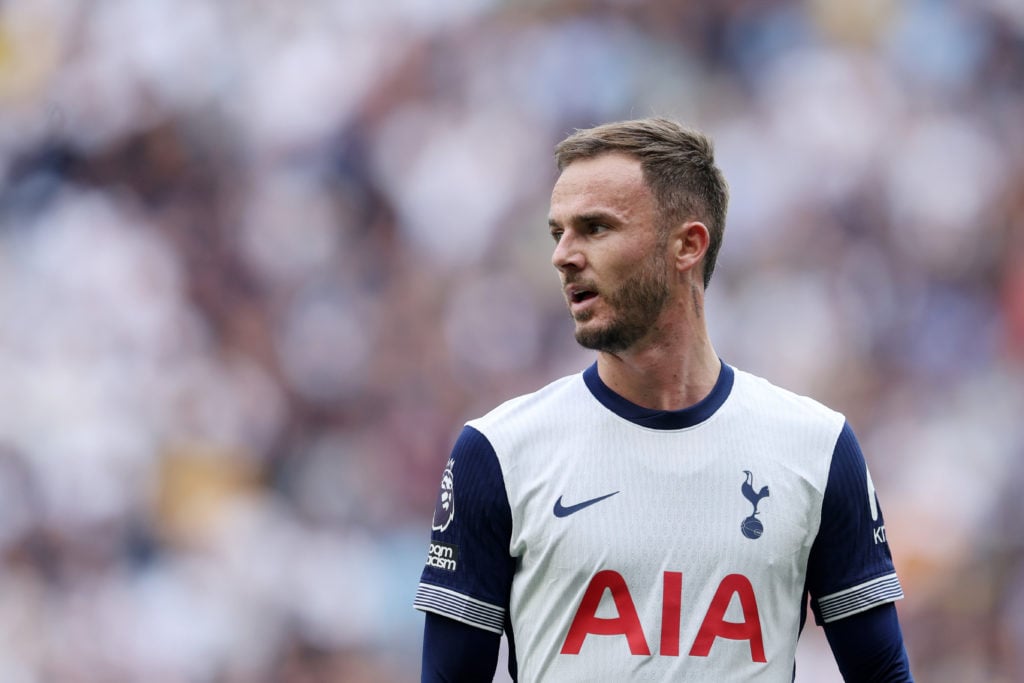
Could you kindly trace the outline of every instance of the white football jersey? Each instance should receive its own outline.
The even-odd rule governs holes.
[[[595,366],[509,402],[465,426],[444,471],[427,560],[414,606],[498,633],[506,631],[521,681],[790,681],[809,594],[818,623],[833,621],[903,597],[885,538],[884,524],[860,448],[841,414],[723,363],[718,383],[703,402],[682,411],[651,411],[624,400],[601,382]]]

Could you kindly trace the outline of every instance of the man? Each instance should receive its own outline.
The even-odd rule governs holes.
[[[885,537],[884,522],[860,448],[843,415],[721,362],[713,348],[705,326],[704,297],[723,236],[728,192],[706,137],[669,121],[657,118],[609,124],[575,133],[557,146],[558,179],[552,192],[549,221],[557,267],[579,344],[598,352],[594,366],[506,403],[463,428],[444,471],[428,555],[414,605],[425,612],[423,681],[491,681],[503,631],[510,644],[510,674],[521,681],[791,681],[797,640],[804,623],[808,597],[817,622],[823,626],[843,676],[851,681],[908,681],[912,678],[893,601],[903,597]]]

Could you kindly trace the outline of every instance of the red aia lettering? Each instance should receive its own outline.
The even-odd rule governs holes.
[[[689,654],[704,657],[708,656],[715,639],[719,637],[735,640],[749,640],[752,661],[766,663],[762,633],[756,601],[751,583],[745,576],[738,574],[730,574],[723,579],[714,596]],[[723,618],[734,595],[738,595],[744,618],[744,622],[728,622]]]
[[[636,608],[624,578],[616,571],[604,570],[599,572],[590,580],[568,632],[560,654],[578,655],[587,635],[625,635],[631,655],[651,655]],[[748,641],[753,662],[766,663],[760,619],[752,584],[744,575],[730,574],[723,579],[717,589],[688,655],[708,657],[716,638]],[[659,653],[663,656],[679,656],[683,576],[681,572],[664,572]],[[618,613],[618,617],[608,618],[597,617],[597,611],[606,590],[610,591]],[[738,596],[743,615],[743,622],[725,621],[725,614],[734,596]]]
[[[604,635],[625,635],[632,655],[650,655],[650,651],[644,636],[636,609],[625,581],[621,575],[611,570],[604,570],[595,574],[585,592],[561,650],[561,654],[579,654],[587,634]],[[595,616],[605,590],[610,590],[619,616],[615,618],[601,618]]]
[[[680,627],[682,598],[682,580],[683,576],[681,572],[664,572],[663,585],[662,626],[660,649],[660,654],[667,656],[679,656]]]

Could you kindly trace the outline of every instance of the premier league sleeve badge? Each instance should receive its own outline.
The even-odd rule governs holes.
[[[432,520],[432,530],[442,532],[446,530],[454,518],[454,459],[449,459],[442,476],[440,488]]]

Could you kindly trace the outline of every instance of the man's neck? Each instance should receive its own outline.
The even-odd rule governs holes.
[[[675,344],[650,345],[643,348],[616,354],[600,352],[598,358],[598,372],[601,379],[611,390],[637,405],[656,410],[680,410],[696,404],[710,393],[718,379],[721,369],[721,362],[714,350],[702,325],[693,337]]]

